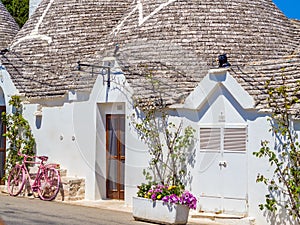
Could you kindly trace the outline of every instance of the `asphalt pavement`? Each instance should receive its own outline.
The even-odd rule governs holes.
[[[68,225],[114,225],[125,224],[147,225],[152,224],[134,220],[131,213],[132,209],[124,204],[124,201],[107,200],[95,201],[81,201],[71,202],[53,201],[51,202],[43,201],[38,198],[16,197],[12,197],[5,194],[0,194],[0,217],[4,221],[4,225]],[[206,221],[190,218],[188,224],[191,225],[218,225],[212,221]]]

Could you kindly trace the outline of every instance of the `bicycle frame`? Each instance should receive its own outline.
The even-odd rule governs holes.
[[[32,192],[38,192],[39,197],[43,200],[47,200],[49,201],[53,200],[56,196],[59,190],[61,184],[60,175],[58,170],[59,166],[58,164],[44,164],[48,160],[48,156],[30,156],[23,154],[19,150],[18,155],[24,158],[21,163],[17,163],[10,173],[8,180],[8,187],[10,195],[15,196],[20,194],[26,184],[28,183]],[[37,169],[38,169],[36,173],[30,174],[28,167],[30,165],[38,165]],[[33,180],[32,175],[36,175]],[[28,192],[28,186],[25,186]],[[41,160],[36,162],[36,159]]]
[[[21,154],[21,156],[23,156],[24,157],[22,162],[21,167],[24,168],[26,176],[26,179],[28,179],[31,191],[36,192],[40,185],[38,181],[39,181],[39,177],[40,177],[42,172],[44,171],[46,166],[45,167],[44,163],[47,159],[46,158],[42,158],[42,159],[37,156],[29,156]],[[35,178],[33,180],[30,175],[31,175],[27,167],[27,165],[40,165],[38,166],[38,170],[35,174]],[[33,161],[29,161],[27,160],[28,158],[35,159],[37,158],[41,160],[40,162]]]

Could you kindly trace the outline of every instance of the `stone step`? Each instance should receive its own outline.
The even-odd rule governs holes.
[[[38,169],[38,166],[32,166],[34,167],[29,167],[29,172],[30,174],[34,174],[37,173]],[[67,169],[64,169],[60,168],[59,171],[61,177],[63,177],[67,176]]]
[[[85,179],[76,177],[61,177],[61,187],[59,192],[56,198],[57,201],[72,201],[83,200],[85,197]]]
[[[0,185],[0,193],[3,193],[8,194],[7,187],[6,185]]]
[[[193,220],[195,220],[204,221],[204,220],[212,222],[211,224],[215,224],[232,225],[255,225],[255,218],[251,217],[242,216],[236,215],[226,214],[208,213],[204,213],[200,212],[202,213],[195,213],[190,216]]]
[[[67,175],[67,169],[59,169],[60,175],[62,177],[66,177]]]

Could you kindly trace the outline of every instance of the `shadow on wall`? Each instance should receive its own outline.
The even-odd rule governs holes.
[[[276,172],[276,168],[279,168],[273,165],[273,161],[271,162],[272,157],[267,158],[270,162],[270,166],[273,166],[272,179],[274,183],[273,185],[268,184],[269,190],[266,196],[267,198],[276,199],[276,204],[277,210],[274,212],[264,209],[263,214],[267,220],[269,224],[276,225],[299,225],[299,220],[293,218],[293,216],[289,215],[291,209],[293,208],[292,203],[293,202],[290,198],[288,193],[293,193],[292,188],[287,188],[283,181],[282,177],[291,181],[293,181],[289,185],[295,185],[295,178],[292,174],[293,169],[291,165],[295,165],[291,155],[292,150],[288,147],[290,142],[289,138],[281,133],[272,131],[272,135],[275,140],[274,146],[269,146],[277,156],[276,156],[280,164],[281,162],[280,170]],[[290,130],[293,139],[298,137],[297,131],[299,131],[299,124],[294,124],[293,130]],[[275,127],[278,129],[280,125],[271,120],[271,127]],[[300,201],[296,198],[292,198],[296,201],[296,204]]]
[[[189,148],[188,147],[187,154],[187,163],[184,167],[185,171],[187,171],[187,172],[184,176],[183,180],[183,184],[190,187],[192,183],[193,179],[193,177],[191,173],[191,170],[188,169],[188,165],[189,166],[194,169],[195,167],[196,159],[195,161],[196,155],[196,144],[194,139],[193,142]]]
[[[286,210],[284,206],[278,208],[277,212],[264,211],[263,215],[267,218],[267,222],[270,224],[275,225],[297,225],[297,221],[296,223],[289,215],[288,217]]]

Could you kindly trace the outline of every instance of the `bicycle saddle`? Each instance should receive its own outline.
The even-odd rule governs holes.
[[[43,161],[47,161],[48,159],[48,157],[46,156],[37,156],[37,158]]]

